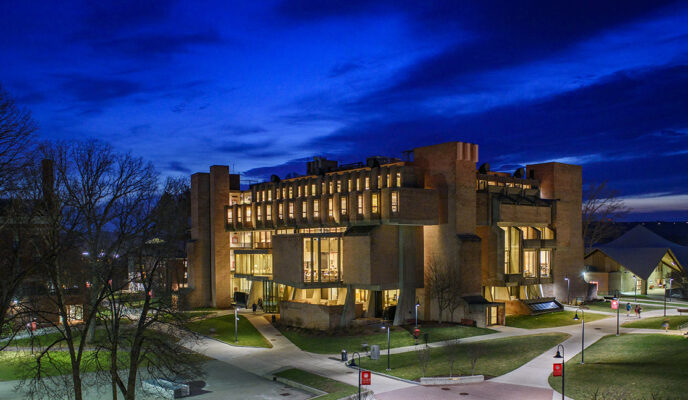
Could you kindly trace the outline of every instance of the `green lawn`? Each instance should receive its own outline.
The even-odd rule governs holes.
[[[377,344],[382,349],[387,349],[387,335],[386,330],[358,332],[354,331],[330,333],[298,330],[289,328],[279,327],[283,335],[304,351],[322,354],[333,354],[340,353],[343,348],[349,352],[362,351],[362,344],[366,343],[370,346]],[[428,342],[435,342],[488,334],[496,332],[490,329],[470,327],[458,325],[421,327],[420,342],[423,342],[423,333],[428,333]],[[415,345],[415,340],[410,332],[401,327],[392,327],[390,334],[390,347],[392,348]]]
[[[585,350],[585,365],[580,365],[580,353],[566,364],[566,395],[577,400],[592,399],[595,391],[599,391],[597,398],[607,398],[632,400],[639,399],[671,399],[684,398],[686,391],[686,370],[688,370],[688,340],[680,336],[652,334],[645,335],[637,334],[628,334],[619,336],[606,336]],[[561,389],[561,378],[550,376],[549,381],[551,386],[557,390]]]
[[[671,328],[668,329],[677,330],[680,325],[688,322],[688,316],[668,316],[666,317],[661,316],[657,317],[643,318],[634,321],[626,322],[622,324],[623,327],[634,328],[657,329],[664,329],[661,325],[665,320],[669,322]]]
[[[596,302],[584,304],[591,310],[600,311],[614,313],[616,313],[616,310],[611,310],[611,302]],[[649,305],[641,304],[643,311],[648,311],[660,309],[663,309],[663,306]],[[627,302],[620,302],[620,314],[625,315],[626,311],[626,306]],[[633,312],[634,303],[630,303],[632,304],[631,315],[634,315]],[[672,308],[668,302],[667,309]]]
[[[29,352],[21,351],[4,351],[0,353],[0,381],[18,380],[23,378],[35,368],[35,356]],[[42,374],[45,376],[51,376],[62,375],[71,373],[71,365],[69,353],[65,351],[53,351],[49,353],[52,362],[48,362],[48,358],[42,358]],[[82,372],[91,372],[96,370],[94,351],[89,351],[84,353],[84,360],[82,364]],[[101,351],[98,355],[99,362],[104,366],[109,365],[109,354]]]
[[[235,343],[235,336],[234,313],[223,316],[203,319],[203,320],[192,322],[188,324],[189,329],[198,333],[215,338],[230,344],[242,346],[249,346],[270,348],[273,345],[266,339],[260,333],[244,316],[239,315],[238,328],[238,343]],[[215,328],[215,333],[211,333],[210,328]]]
[[[539,315],[528,315],[506,316],[506,325],[508,326],[527,329],[533,329],[554,327],[578,324],[582,322],[580,320],[576,321],[574,319],[575,312],[571,311],[562,311],[558,312],[550,313]],[[585,318],[586,322],[590,322],[611,317],[608,315],[590,313],[586,313]]]
[[[477,359],[475,374],[481,374],[489,377],[500,376],[517,368],[568,338],[569,334],[557,333],[549,333],[496,339],[461,344],[453,370],[453,375],[471,375],[471,368],[468,353],[477,347],[481,350],[482,356]],[[380,360],[373,361],[366,357],[361,359],[361,367],[411,380],[418,380],[422,374],[416,350],[403,353],[391,355],[391,371],[386,371],[387,363],[387,354],[382,354]],[[445,348],[432,348],[430,352],[430,357],[425,376],[449,376],[449,368]]]
[[[355,394],[358,392],[358,388],[344,383],[298,369],[295,368],[282,371],[275,374],[276,375],[307,386],[327,392],[329,394],[317,397],[318,400],[336,400],[349,395]]]

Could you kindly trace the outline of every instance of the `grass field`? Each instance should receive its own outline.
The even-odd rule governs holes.
[[[453,370],[453,376],[472,374],[469,355],[477,346],[482,354],[476,363],[475,374],[481,374],[490,377],[502,375],[517,368],[568,338],[569,334],[557,333],[551,333],[504,338],[461,344]],[[418,380],[422,375],[416,350],[398,354],[392,354],[390,362],[392,371],[386,371],[387,363],[387,357],[384,353],[379,360],[374,361],[367,358],[361,358],[362,367],[411,380]],[[430,359],[424,376],[449,376],[449,364],[447,360],[445,348],[432,348],[430,352]]]
[[[36,366],[35,356],[29,352],[21,351],[4,351],[0,353],[0,381],[16,380],[21,379],[32,372]],[[42,372],[43,376],[51,376],[62,375],[71,373],[71,366],[69,353],[65,351],[54,351],[50,353],[50,362],[47,357],[42,359]],[[82,365],[82,372],[91,372],[96,370],[95,361],[95,352],[89,351],[84,353],[84,361]],[[109,365],[109,354],[101,351],[98,355],[98,361],[105,366]],[[128,359],[128,354],[124,353]]]
[[[605,398],[634,400],[645,399],[671,399],[684,398],[686,391],[686,371],[688,367],[688,340],[680,336],[652,334],[648,335],[636,334],[605,337],[585,350],[585,364],[580,365],[580,355],[576,356],[566,363],[566,395],[577,400],[593,399],[594,392],[598,391],[598,399]],[[557,390],[561,389],[561,378],[550,376],[549,381],[551,386]]]
[[[611,310],[611,302],[597,302],[593,303],[589,303],[584,305],[592,310],[599,311],[608,312],[616,314],[616,310]],[[641,304],[643,311],[650,311],[652,310],[663,309],[663,305],[658,306],[652,305]],[[629,302],[620,302],[620,314],[625,315],[626,311],[626,304]],[[631,315],[633,315],[633,308],[635,304],[631,302],[632,306]],[[672,308],[668,303],[667,308],[668,309]]]
[[[680,325],[683,324],[688,323],[688,316],[669,316],[665,317],[662,316],[658,317],[642,318],[634,321],[626,322],[621,325],[624,327],[632,328],[651,329],[664,329],[661,325],[663,321],[668,321],[670,326],[669,329],[673,330],[677,330]]]
[[[203,320],[191,322],[188,326],[192,331],[220,340],[233,345],[243,346],[264,347],[269,348],[273,345],[243,316],[239,315],[238,328],[238,343],[235,343],[235,335],[234,314],[229,314],[223,316],[203,319]],[[215,333],[211,333],[211,329],[215,329]]]
[[[282,371],[275,374],[276,375],[296,382],[317,389],[327,392],[327,395],[317,397],[318,400],[336,400],[349,395],[356,394],[359,388],[344,383],[298,369],[295,368]]]
[[[527,329],[535,329],[580,324],[581,320],[575,321],[574,318],[575,312],[571,311],[562,311],[558,312],[539,315],[529,315],[507,316],[506,319],[506,325],[508,326]],[[610,317],[611,316],[591,313],[586,313],[585,318],[586,322],[590,322]]]
[[[330,333],[298,330],[280,327],[281,333],[301,349],[310,352],[322,354],[333,354],[340,353],[343,348],[349,352],[362,351],[362,344],[366,343],[370,346],[377,344],[382,349],[387,349],[387,332],[379,329]],[[423,342],[423,334],[428,332],[428,342],[435,342],[494,333],[495,331],[490,329],[469,327],[451,324],[453,325],[421,327],[420,342]],[[392,327],[390,334],[390,347],[392,348],[415,345],[415,340],[411,333],[402,327]]]

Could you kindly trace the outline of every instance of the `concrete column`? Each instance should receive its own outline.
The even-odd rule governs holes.
[[[191,176],[191,241],[187,245],[188,270],[189,274],[188,279],[189,291],[185,303],[190,307],[206,307],[211,306],[210,283],[210,246],[209,181],[209,173],[196,173]]]
[[[230,267],[230,260],[229,233],[225,228],[226,220],[225,207],[229,205],[229,167],[216,165],[210,167],[210,242],[211,246],[210,269],[210,275],[212,306],[219,308],[229,308],[232,303],[232,287]]]
[[[342,313],[339,325],[340,328],[345,328],[349,326],[351,322],[355,317],[355,292],[352,286],[348,285],[345,290],[345,299]]]

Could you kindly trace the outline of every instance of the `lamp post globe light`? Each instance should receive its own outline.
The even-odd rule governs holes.
[[[553,358],[559,360],[557,359],[561,359],[562,367],[562,400],[565,400],[565,350],[563,345],[562,344],[558,344],[557,346],[557,350],[556,354]]]
[[[418,327],[418,308],[420,305],[419,299],[417,299],[415,306],[415,329],[419,328]]]
[[[579,307],[579,311],[581,311],[581,318],[580,318],[582,322],[582,330],[581,349],[581,364],[584,364],[584,328],[585,324],[584,317],[584,309],[583,307]],[[573,319],[576,321],[579,321],[578,312],[577,310],[576,313]]]
[[[566,280],[567,286],[567,304],[570,304],[570,281],[568,277],[564,277],[565,282]]]
[[[388,352],[387,359],[387,369],[385,370],[389,371],[391,370],[390,365],[390,324],[385,324],[387,325],[383,325],[382,327],[383,331],[385,328],[387,331],[387,348]]]
[[[637,282],[638,280],[636,275],[633,275],[634,281],[634,302],[637,303]]]

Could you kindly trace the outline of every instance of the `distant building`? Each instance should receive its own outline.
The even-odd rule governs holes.
[[[460,272],[463,304],[454,314],[454,321],[473,320],[480,326],[503,324],[504,315],[562,309],[559,302],[584,291],[581,222],[581,167],[559,163],[531,164],[513,174],[491,172],[486,164],[477,171],[478,145],[468,143],[452,142],[414,149],[406,161],[373,156],[364,163],[345,165],[319,157],[308,163],[307,175],[250,185],[250,190],[240,190],[238,175],[231,175],[227,166],[210,166],[210,173],[196,173],[191,176],[191,241],[186,249],[189,262],[189,305],[228,307],[235,301],[249,306],[260,301],[267,312],[279,312],[282,320],[296,326],[323,329],[347,326],[356,318],[390,316],[397,325],[411,321],[418,301],[420,319],[437,319],[438,309],[424,291],[424,278],[429,260],[437,259]]]
[[[637,224],[616,239],[596,247],[585,258],[586,271],[585,280],[595,286],[597,293],[602,295],[606,294],[627,293],[646,294],[651,293],[663,295],[665,290],[671,286],[675,292],[679,294],[683,283],[679,273],[688,265],[688,247],[672,242],[660,236],[641,224]]]

